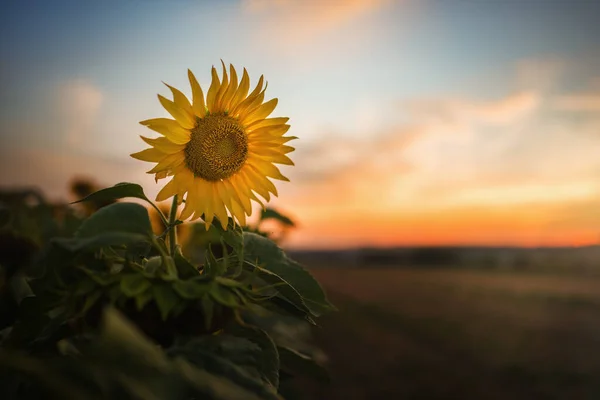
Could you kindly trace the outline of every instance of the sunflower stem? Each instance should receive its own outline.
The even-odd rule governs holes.
[[[174,195],[170,211],[169,218],[169,223],[168,227],[169,231],[169,244],[170,254],[174,256],[175,252],[177,243],[176,226],[176,220],[178,201],[178,196]]]

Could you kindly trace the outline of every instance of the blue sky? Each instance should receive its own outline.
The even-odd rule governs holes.
[[[159,189],[149,176],[138,175],[146,168],[127,156],[143,147],[138,135],[147,133],[137,121],[162,115],[155,93],[167,94],[162,80],[189,93],[186,71],[190,67],[204,86],[208,83],[210,67],[224,61],[247,69],[254,82],[263,73],[269,82],[268,95],[280,98],[277,113],[291,117],[292,133],[298,137],[295,168],[290,173],[297,183],[282,187],[281,204],[316,227],[319,214],[347,220],[349,215],[369,209],[390,207],[399,224],[406,214],[451,211],[459,205],[496,203],[499,196],[524,207],[536,201],[593,201],[597,193],[600,164],[593,155],[600,152],[598,96],[600,92],[599,2],[584,0],[424,0],[332,0],[328,1],[264,0],[207,2],[197,1],[132,0],[115,2],[47,1],[8,1],[1,18],[0,59],[0,128],[3,162],[0,184],[40,185],[54,197],[64,197],[71,171],[94,175],[106,185],[123,180],[141,180],[151,194]],[[330,188],[347,188],[347,207],[333,213],[335,199],[313,207],[293,201],[302,193],[331,198]],[[431,194],[446,190],[456,198],[432,203]],[[377,241],[366,234],[346,239],[357,245]],[[306,232],[298,245],[311,245]],[[370,196],[385,187],[386,195]]]

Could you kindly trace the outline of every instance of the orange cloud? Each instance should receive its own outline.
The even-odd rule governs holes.
[[[529,115],[539,107],[541,99],[537,93],[530,91],[523,91],[514,93],[500,99],[484,101],[479,101],[451,98],[435,98],[410,100],[400,104],[405,108],[413,118],[423,118],[433,121],[439,121],[463,124],[471,124],[480,123],[494,125],[505,125],[513,123]]]
[[[265,18],[264,30],[261,34],[265,40],[283,41],[288,45],[295,45],[308,43],[321,36],[335,31],[380,8],[391,0],[330,0],[326,1],[314,0],[244,0],[243,6],[246,11],[255,15]]]
[[[565,95],[555,98],[553,104],[556,109],[565,111],[584,112],[600,112],[600,94],[594,93],[584,93],[582,94]]]

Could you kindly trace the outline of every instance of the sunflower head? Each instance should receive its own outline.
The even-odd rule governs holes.
[[[192,92],[191,102],[180,90],[167,85],[173,96],[173,101],[158,94],[159,101],[172,117],[147,120],[140,122],[163,136],[156,138],[141,137],[151,148],[130,155],[139,160],[157,163],[148,173],[155,174],[156,181],[166,178],[171,178],[157,195],[157,201],[162,201],[177,194],[180,201],[185,197],[185,206],[179,216],[180,220],[203,218],[208,228],[216,216],[226,230],[228,215],[243,226],[252,211],[251,200],[263,205],[261,198],[268,202],[271,194],[277,196],[277,189],[270,179],[288,180],[274,164],[294,165],[286,155],[295,149],[285,144],[296,137],[283,136],[289,130],[288,117],[268,118],[277,105],[277,98],[264,102],[266,86],[262,75],[253,91],[249,93],[250,81],[245,68],[239,82],[235,68],[230,65],[230,74],[222,62],[223,70],[221,79],[213,66],[211,84],[205,96],[201,87],[192,72],[187,70]]]

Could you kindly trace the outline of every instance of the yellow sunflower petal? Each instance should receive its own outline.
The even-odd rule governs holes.
[[[226,68],[223,60],[221,60],[222,66],[222,80],[220,88],[216,95],[215,99],[214,112],[222,112],[224,109],[224,95],[228,89],[229,85],[229,81]]]
[[[233,201],[232,204],[232,209],[230,209],[230,210],[233,216],[234,215],[238,222],[241,227],[246,226],[246,215],[244,211],[241,206],[237,202]]]
[[[250,96],[240,104],[233,115],[239,117],[247,115],[247,113],[251,112],[258,108],[262,103],[264,99],[265,92],[267,88],[265,87],[263,91],[258,94],[254,96]]]
[[[293,147],[289,146],[282,145],[275,148],[262,146],[258,146],[254,144],[248,144],[249,153],[253,153],[262,156],[268,156],[273,157],[281,155],[286,154],[295,150]]]
[[[268,147],[278,147],[290,141],[299,138],[291,136],[293,137],[265,137],[253,138],[252,141],[253,145]]]
[[[208,230],[214,218],[214,207],[213,203],[214,201],[214,197],[211,184],[208,182],[204,181],[206,184],[202,192],[198,195],[202,196],[205,201],[204,212],[204,218],[206,230]]]
[[[188,187],[188,193],[186,199],[185,205],[179,216],[179,219],[184,221],[191,217],[196,211],[197,197],[198,193],[194,184],[194,180],[192,180],[192,184]]]
[[[182,92],[175,88],[163,82],[171,91],[173,95],[173,101],[176,105],[184,110],[190,114],[193,114],[193,110],[191,105],[188,99]]]
[[[225,207],[224,201],[219,194],[219,190],[218,186],[221,182],[214,182],[210,184],[213,198],[213,202],[214,212],[222,226],[226,231],[227,227],[228,221],[228,216],[227,211]]]
[[[168,170],[178,166],[185,161],[185,155],[181,152],[179,153],[171,154],[166,156],[153,168],[146,173],[155,173]]]
[[[273,156],[269,156],[255,155],[259,158],[265,160],[270,161],[274,163],[293,166],[294,165],[295,165],[292,160],[288,157],[282,154],[277,155]]]
[[[209,202],[209,193],[208,189],[209,183],[203,179],[195,176],[193,186],[196,193],[195,203],[193,204],[195,211],[195,215],[191,218],[194,220],[205,217],[208,213],[207,209]]]
[[[248,93],[250,81],[248,74],[244,67],[242,78],[236,91],[229,105],[229,109],[233,109],[245,98]]]
[[[233,198],[233,196],[229,193],[228,192],[224,181],[220,181],[215,183],[217,192],[219,197],[223,203],[226,208],[227,209],[231,210],[231,205]]]
[[[274,165],[272,163],[257,159],[252,159],[248,158],[248,163],[259,171],[262,175],[289,182],[289,179],[282,174],[278,168]]]
[[[252,208],[250,200],[247,196],[244,196],[241,192],[232,182],[232,178],[237,179],[237,178],[233,177],[223,181],[225,186],[227,190],[244,210],[247,215],[251,215],[252,211]]]
[[[261,136],[273,136],[275,137],[282,136],[290,129],[290,125],[285,124],[285,125],[268,126],[259,128],[248,133],[248,137]]]
[[[158,183],[158,180],[166,178],[168,176],[168,172],[166,171],[162,171],[155,174],[155,183]]]
[[[251,123],[247,126],[247,131],[252,131],[263,127],[277,125],[282,125],[289,121],[289,117],[276,117],[274,118],[268,118],[261,120],[257,120]]]
[[[276,186],[265,176],[259,172],[256,168],[251,165],[247,165],[246,172],[249,178],[255,182],[261,187],[269,193],[269,192],[278,197],[278,192]]]
[[[245,213],[236,194],[233,190],[229,189],[228,181],[222,181],[217,185],[217,189],[220,197],[231,214],[232,218],[235,223],[236,219],[241,226],[245,226],[246,222]]]
[[[231,102],[235,93],[237,89],[238,83],[238,79],[236,71],[234,67],[230,63],[230,82],[226,92],[225,92],[223,96],[222,103],[223,110],[229,110]]]
[[[212,76],[211,84],[207,93],[206,105],[209,112],[214,112],[214,108],[215,98],[219,90],[221,84],[220,83],[216,70],[213,65],[211,72]]]
[[[134,158],[142,161],[153,162],[158,162],[162,160],[166,155],[166,154],[162,152],[155,148],[150,148],[136,153],[132,153],[130,156]]]
[[[188,69],[188,76],[192,90],[192,96],[193,110],[195,115],[203,119],[206,114],[206,108],[203,91],[202,91],[201,87],[193,74],[191,70]]]
[[[247,113],[240,113],[240,121],[244,124],[249,124],[255,121],[260,120],[265,118],[272,113],[277,105],[279,99],[275,98],[259,106],[251,112]]]
[[[186,146],[182,144],[176,144],[172,142],[165,137],[153,138],[148,138],[140,135],[143,141],[159,150],[164,153],[168,154],[172,154],[184,150]]]
[[[247,187],[259,195],[263,198],[268,202],[270,201],[270,194],[268,190],[264,187],[258,179],[254,179],[255,177],[250,171],[249,166],[240,171],[240,175],[245,182]]]
[[[261,103],[263,99],[259,97],[262,93],[264,99],[264,92],[262,88],[264,78],[265,77],[261,76],[254,91],[243,100],[231,110],[231,115],[235,117],[248,108],[253,106],[259,98]]]
[[[161,95],[157,95],[161,104],[173,117],[182,127],[186,129],[190,129],[194,128],[195,124],[195,120],[191,114],[180,107],[173,102],[167,99]]]
[[[182,127],[177,121],[166,118],[157,118],[155,119],[151,119],[139,122],[140,124],[145,126],[157,132],[166,137],[170,140],[176,144],[185,144],[189,142],[190,136],[190,131]]]
[[[160,190],[156,197],[156,201],[160,202],[166,200],[171,197],[177,194],[178,192],[178,188],[174,178],[173,178]]]

